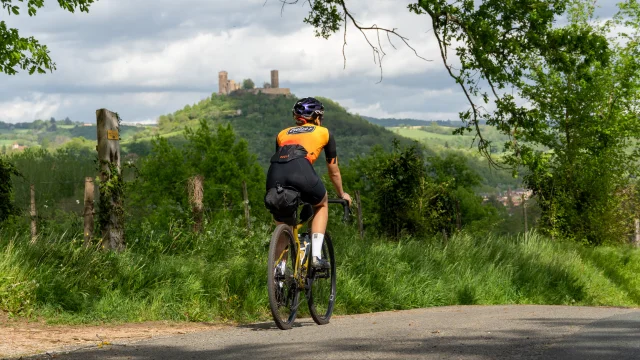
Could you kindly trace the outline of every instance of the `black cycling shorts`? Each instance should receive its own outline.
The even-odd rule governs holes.
[[[289,186],[294,188],[300,192],[302,201],[313,205],[317,205],[322,201],[326,194],[326,190],[324,185],[311,164],[306,158],[298,158],[288,162],[282,163],[272,163],[268,171],[266,185],[266,190],[276,187],[277,182],[283,186]]]

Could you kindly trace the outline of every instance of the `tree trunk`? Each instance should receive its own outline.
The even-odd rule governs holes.
[[[34,184],[30,184],[30,207],[31,229],[31,242],[35,244],[37,237],[37,233],[36,220],[37,216],[35,198],[35,189]]]
[[[192,207],[193,219],[194,220],[193,229],[194,232],[199,232],[202,230],[203,210],[203,176],[198,175],[189,179],[189,199]]]
[[[243,190],[244,208],[246,223],[247,229],[251,229],[251,222],[250,215],[249,200],[248,195],[247,186],[245,181],[242,182]]]
[[[84,204],[84,245],[88,247],[91,243],[93,237],[94,227],[94,219],[93,215],[94,209],[94,185],[93,178],[87,176],[85,179]]]
[[[119,134],[119,124],[117,114],[105,109],[100,109],[96,111],[97,123],[98,159],[100,163],[100,185],[101,189],[100,208],[100,224],[102,235],[102,248],[119,251],[124,249],[125,245],[124,241],[123,220],[124,214],[122,200],[120,155]],[[107,182],[111,182],[111,186],[106,186]]]

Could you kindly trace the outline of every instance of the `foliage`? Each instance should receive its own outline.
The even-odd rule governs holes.
[[[0,155],[0,224],[10,216],[17,213],[18,211],[13,201],[13,185],[11,177],[14,176],[21,176],[15,165],[8,161],[5,157]]]
[[[97,217],[97,226],[102,232],[102,240],[104,244],[111,237],[107,232],[107,228],[112,232],[119,232],[123,230],[125,210],[124,201],[125,184],[121,169],[117,164],[100,160],[98,170],[101,176],[97,178],[95,182],[98,187],[99,193],[99,197],[98,206],[96,211]],[[120,244],[110,243],[109,247],[116,246],[118,251],[121,250],[125,243],[123,238]]]
[[[248,90],[256,88],[255,87],[255,83],[250,79],[244,79],[242,84],[242,88],[244,89],[248,89]]]
[[[4,73],[12,76],[18,72],[17,68],[28,71],[30,75],[35,72],[42,73],[55,70],[55,64],[49,56],[49,51],[46,46],[41,44],[33,37],[21,37],[16,28],[8,28],[5,21],[0,21],[0,37],[3,45],[0,49],[0,73]],[[77,9],[83,12],[88,12],[89,6],[97,0],[58,0],[58,3],[61,8],[72,13]],[[19,15],[25,0],[0,0],[3,10],[6,10],[8,15]],[[38,10],[44,6],[44,0],[26,0],[27,12],[29,16],[35,16]]]
[[[460,113],[460,119],[466,124],[456,132],[473,131],[477,138],[479,150],[493,161],[491,141],[484,136],[480,123],[494,127],[509,139],[504,144],[506,164],[515,169],[522,165],[527,171],[525,181],[538,197],[546,232],[594,244],[609,241],[622,241],[632,219],[620,206],[626,199],[618,196],[628,185],[629,176],[638,171],[638,151],[633,149],[640,134],[638,99],[640,88],[640,7],[637,0],[619,1],[620,12],[611,20],[601,21],[592,17],[596,2],[567,0],[525,0],[519,1],[485,0],[481,1],[419,0],[408,6],[412,13],[429,15],[445,68],[464,93],[470,105],[469,109]],[[323,38],[339,30],[339,25],[351,15],[345,5],[346,1],[318,0],[310,9],[311,23]],[[335,4],[340,5],[342,12],[336,12]],[[561,17],[569,21],[559,24]]]
[[[522,131],[521,139],[529,143],[538,143],[550,149],[550,153],[534,152],[524,146],[520,158],[532,172],[524,180],[538,197],[543,213],[544,228],[553,234],[567,237],[593,244],[609,241],[617,242],[626,240],[626,235],[631,232],[633,214],[625,211],[623,204],[631,200],[623,194],[630,185],[630,176],[638,175],[638,151],[629,149],[640,135],[640,109],[637,103],[640,93],[640,28],[637,23],[640,18],[640,9],[634,0],[620,5],[622,10],[613,20],[600,25],[591,23],[591,9],[577,6],[570,11],[571,24],[554,32],[561,43],[561,49],[572,49],[587,46],[588,56],[554,50],[548,58],[531,60],[530,82],[522,86],[521,94],[534,107],[524,115],[531,127]],[[630,25],[630,32],[614,36],[615,26]],[[565,39],[571,33],[578,33],[582,36],[574,40]],[[514,155],[509,159],[512,163],[519,161]]]
[[[218,125],[213,131],[206,120],[201,120],[197,129],[186,128],[184,134],[186,143],[184,147],[177,147],[164,138],[158,136],[153,140],[150,154],[137,163],[137,180],[130,184],[129,192],[131,212],[136,217],[130,220],[138,224],[144,221],[149,221],[160,229],[167,229],[170,225],[166,220],[171,217],[187,223],[191,218],[190,207],[187,197],[187,180],[191,177],[198,175],[204,176],[204,197],[203,201],[206,213],[212,218],[217,215],[228,212],[238,214],[243,208],[242,183],[246,181],[250,204],[256,204],[251,210],[255,217],[263,212],[263,201],[265,176],[254,155],[249,152],[248,143],[242,139],[238,139],[230,125]]]
[[[270,320],[265,282],[266,254],[271,227],[263,225],[247,232],[238,218],[207,224],[202,234],[194,234],[183,228],[171,234],[147,227],[129,242],[128,249],[118,254],[84,247],[81,235],[73,236],[63,231],[43,234],[37,244],[30,244],[28,231],[17,236],[0,229],[0,311],[8,311],[15,316],[38,316],[55,323],[95,323],[158,320],[189,321],[230,321],[248,322]],[[463,304],[540,304],[610,306],[640,306],[640,249],[607,246],[589,248],[561,241],[553,241],[532,232],[526,242],[520,237],[476,236],[464,233],[454,236],[445,244],[430,238],[405,238],[392,242],[369,235],[364,241],[357,237],[355,228],[332,223],[329,227],[334,233],[340,287],[335,310],[336,315],[424,307]]]
[[[459,216],[461,225],[469,225],[478,221],[494,221],[497,215],[493,208],[482,205],[482,199],[474,193],[473,188],[479,184],[481,178],[468,167],[466,159],[459,154],[451,153],[440,156],[424,156],[422,149],[416,144],[403,148],[395,141],[393,152],[386,152],[380,147],[376,147],[367,157],[359,157],[342,169],[343,181],[351,189],[360,191],[363,205],[363,213],[366,214],[365,222],[381,233],[396,239],[406,234],[434,234],[443,232],[450,234],[456,231],[456,221]]]

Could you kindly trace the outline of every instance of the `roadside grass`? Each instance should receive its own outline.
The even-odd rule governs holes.
[[[0,309],[14,316],[43,318],[52,323],[135,322],[153,320],[236,322],[249,322],[270,319],[266,289],[266,256],[271,225],[258,225],[251,231],[242,228],[242,218],[234,218],[208,224],[201,236],[186,231],[167,234],[146,230],[129,237],[128,250],[118,254],[83,247],[81,234],[54,232],[42,234],[35,244],[29,244],[28,234],[0,230]],[[540,304],[630,306],[640,306],[640,249],[606,246],[591,248],[568,242],[554,242],[533,232],[525,240],[523,236],[506,237],[460,233],[444,243],[438,238],[406,238],[396,242],[372,236],[360,241],[352,227],[332,224],[338,270],[337,314],[346,314],[460,304]]]

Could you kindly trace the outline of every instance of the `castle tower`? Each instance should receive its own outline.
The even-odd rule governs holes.
[[[219,74],[219,94],[221,95],[225,95],[229,93],[228,84],[228,73],[225,71],[220,71]]]
[[[272,70],[271,73],[271,88],[279,88],[279,77],[278,70]]]

